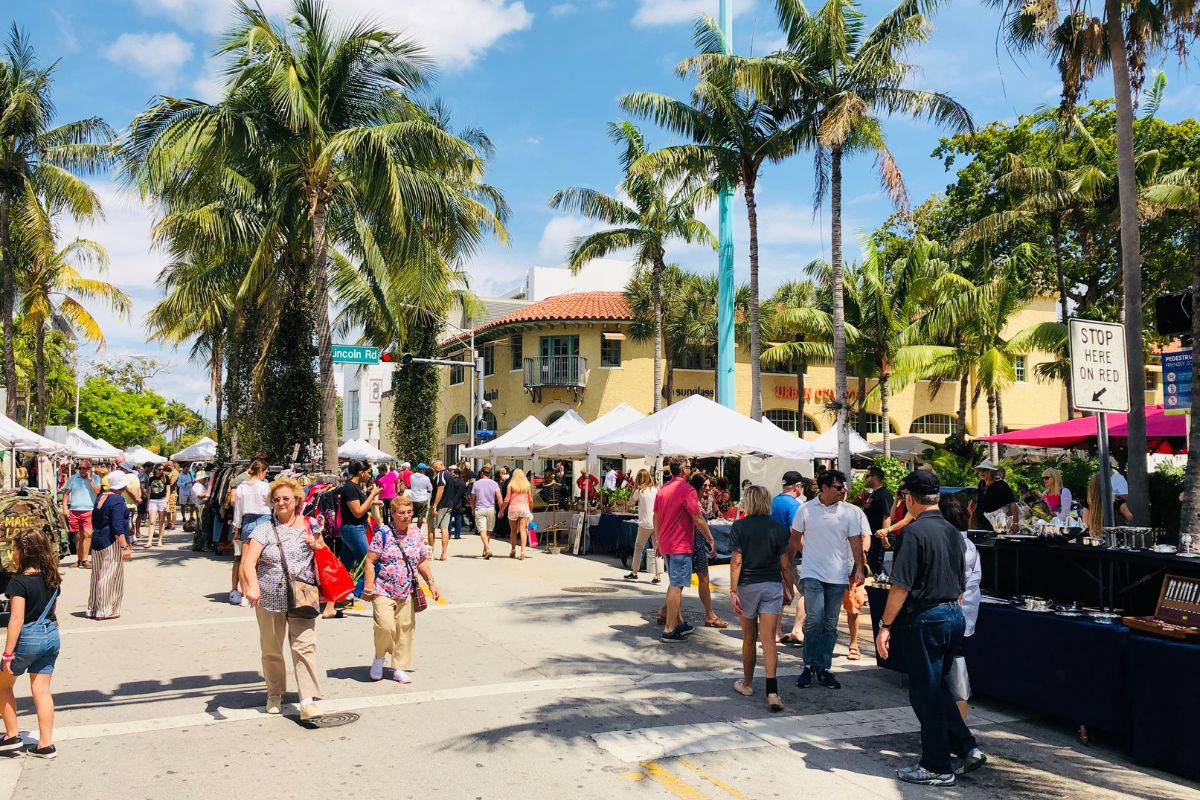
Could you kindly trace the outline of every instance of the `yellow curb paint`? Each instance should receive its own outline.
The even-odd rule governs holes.
[[[682,800],[710,800],[710,798],[702,792],[667,770],[655,761],[647,761],[640,764],[646,775],[663,786],[674,795]]]
[[[695,773],[729,795],[737,800],[750,800],[750,798],[727,784],[708,772],[684,759],[677,759],[678,763]]]

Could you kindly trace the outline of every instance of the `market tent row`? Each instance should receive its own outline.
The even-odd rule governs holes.
[[[538,447],[537,455],[546,458],[575,458],[582,459],[586,457],[589,442],[646,417],[627,403],[622,402],[610,412],[583,426],[569,431],[558,437],[554,442]]]
[[[132,466],[138,466],[148,463],[158,464],[165,463],[168,459],[149,450],[143,446],[135,446],[128,448],[125,452],[125,456],[127,465]]]
[[[686,399],[589,442],[587,450],[589,459],[606,455],[628,457],[642,456],[727,457],[762,455],[790,458],[813,458],[814,451],[811,444],[773,426],[764,425],[699,395],[692,395]]]
[[[172,455],[171,460],[178,462],[211,462],[215,460],[217,451],[217,443],[209,437],[204,437],[188,447]]]
[[[113,459],[121,454],[121,450],[88,434],[80,428],[72,428],[67,431],[65,446],[72,456],[76,458],[101,459]]]
[[[1086,416],[1051,424],[984,437],[978,437],[975,441],[980,441],[1031,447],[1079,449],[1088,447],[1098,436],[1097,416]],[[1187,415],[1165,414],[1163,405],[1147,405],[1145,409],[1146,421],[1147,451],[1157,453],[1186,453]],[[1128,435],[1127,414],[1112,413],[1107,416],[1109,439],[1126,439]]]
[[[68,446],[31,431],[5,415],[0,414],[0,447],[25,452],[32,452],[49,455],[64,453],[68,450]]]
[[[576,434],[588,425],[585,421],[575,410],[568,410],[552,423],[522,442],[513,446],[523,448],[521,455],[533,458],[541,454],[541,449],[555,444]]]
[[[350,439],[341,445],[338,450],[338,458],[345,459],[375,461],[396,461],[395,456],[382,451],[361,439]]]
[[[533,416],[528,416],[513,428],[490,442],[483,443],[472,447],[465,448],[460,452],[463,456],[473,458],[482,458],[506,456],[514,456],[519,457],[527,454],[523,447],[523,443],[537,433],[545,429],[545,425]]]

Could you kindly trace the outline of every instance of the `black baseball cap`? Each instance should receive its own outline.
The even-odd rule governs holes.
[[[908,474],[901,482],[901,487],[912,494],[920,496],[938,493],[940,489],[940,482],[936,474],[930,470],[918,469]]]
[[[784,473],[782,477],[782,486],[789,486],[802,483],[804,479],[803,475],[797,471],[791,470]]]

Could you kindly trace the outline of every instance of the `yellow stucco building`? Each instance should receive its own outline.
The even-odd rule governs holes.
[[[502,434],[530,415],[548,424],[569,408],[590,422],[624,402],[649,415],[653,407],[653,341],[634,342],[628,334],[632,317],[622,291],[599,291],[558,295],[519,308],[475,328],[476,346],[485,363],[484,398],[492,404],[485,417],[489,428]],[[929,381],[918,381],[891,395],[889,406],[890,427],[895,436],[914,435],[937,443],[952,431],[958,405],[959,383],[946,381],[931,397]],[[1035,381],[1035,367],[1053,356],[1035,352],[1018,364],[1017,382],[1002,394],[1004,425],[1010,431],[1058,421],[1066,418],[1066,396],[1061,384]],[[468,442],[471,413],[471,370],[443,367],[437,421],[441,456],[451,463]],[[798,379],[793,372],[762,372],[762,403],[765,416],[786,430],[798,430]],[[804,435],[810,439],[829,428],[833,421],[823,404],[833,397],[834,376],[831,364],[810,364],[805,375]],[[697,392],[713,398],[715,380],[710,357],[692,353],[678,356],[671,387],[672,401]],[[1036,323],[1056,320],[1053,299],[1037,299],[1008,323],[1010,334]],[[736,356],[737,408],[749,414],[751,381],[748,351],[740,346]],[[867,380],[868,440],[879,440],[882,430],[878,399],[869,395],[875,380]],[[985,400],[968,409],[967,428],[971,435],[985,435],[988,423]],[[446,346],[446,358],[470,360],[463,336]],[[861,383],[852,375],[849,385],[852,403]],[[390,431],[384,428],[382,442],[391,442]],[[390,409],[385,407],[382,419],[391,420]]]

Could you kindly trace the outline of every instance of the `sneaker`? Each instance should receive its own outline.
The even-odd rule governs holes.
[[[311,702],[302,706],[300,710],[300,719],[305,721],[313,719],[321,716],[319,709],[315,702]]]
[[[240,607],[247,608],[251,606],[250,601],[243,596],[239,604]]]
[[[934,786],[953,786],[957,783],[954,773],[940,774],[933,773],[917,764],[912,766],[897,770],[897,777],[903,782],[921,785]]]
[[[657,577],[656,577],[651,580],[652,585],[660,585],[661,583],[661,578]]]
[[[842,684],[827,670],[821,670],[818,672],[817,679],[818,683],[830,689],[840,689]]]
[[[411,675],[405,671],[400,669],[395,669],[393,673],[393,680],[398,683],[403,684],[409,684],[413,682]]]
[[[0,741],[0,752],[6,752],[20,749],[23,745],[23,741],[19,734],[18,735],[4,738]]]
[[[382,680],[383,674],[383,670],[385,662],[385,658],[375,658],[372,663],[369,669],[369,680],[376,681]]]
[[[623,576],[624,580],[631,581],[635,581],[639,580],[639,576],[637,574],[630,572],[632,573],[627,574]]]
[[[55,759],[57,754],[55,745],[50,745],[45,747],[34,747],[30,748],[25,751],[28,756],[46,759]]]
[[[228,600],[230,605],[239,606],[243,603],[244,598],[241,592],[237,590],[232,590],[229,594]]]
[[[767,695],[769,711],[773,713],[778,713],[784,711],[784,706],[780,695],[776,693],[772,693]]]
[[[687,637],[680,633],[679,633],[677,628],[675,631],[664,633],[660,636],[660,641],[667,643],[681,643],[687,641]]]
[[[807,666],[805,666],[802,672],[798,677],[795,685],[799,688],[808,688],[811,686],[813,679],[813,672],[811,668]]]
[[[279,696],[268,696],[265,709],[267,714],[276,715],[281,713],[282,698]]]
[[[675,632],[681,634],[679,635],[688,636],[694,633],[695,627],[685,622],[675,629]]]
[[[987,756],[977,747],[971,749],[967,755],[963,758],[957,758],[952,759],[953,771],[955,775],[963,775],[973,771],[981,767],[987,763]],[[0,749],[4,749],[4,743],[0,741]]]

